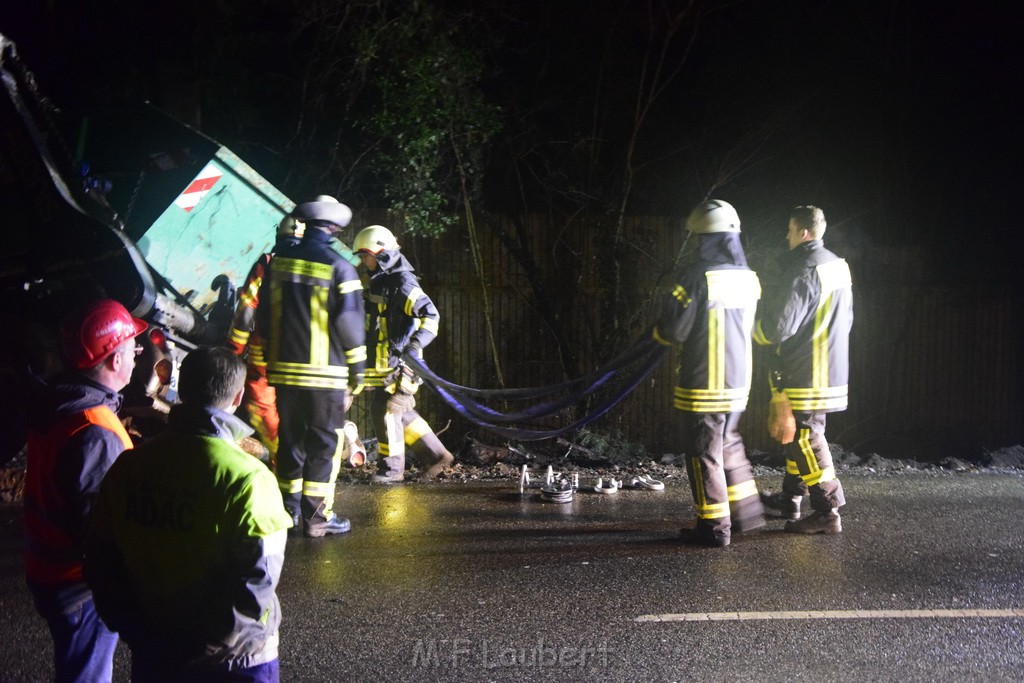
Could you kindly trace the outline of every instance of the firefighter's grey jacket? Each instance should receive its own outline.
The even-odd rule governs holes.
[[[269,266],[269,291],[257,310],[258,331],[264,341],[268,381],[271,385],[330,390],[361,389],[366,358],[362,288],[356,269],[329,245],[331,237],[320,229],[308,229],[299,245],[287,247],[276,253]]]
[[[652,335],[659,343],[680,345],[678,386],[675,391],[675,407],[684,411],[703,413],[723,413],[744,411],[747,404],[752,374],[752,350],[751,335],[760,288],[756,274],[748,268],[738,233],[713,233],[699,236],[698,261],[683,269]]]
[[[366,329],[375,347],[373,367],[368,369],[366,375],[366,386],[382,387],[401,363],[401,355],[411,348],[423,349],[436,338],[439,330],[439,314],[431,299],[420,286],[413,267],[398,250],[387,250],[377,255],[378,269],[370,275],[369,290],[366,299]]]
[[[291,525],[290,515],[285,511],[276,478],[263,463],[242,451],[234,442],[252,431],[236,417],[214,408],[184,404],[172,408],[168,431],[116,461],[105,477],[94,509],[85,563],[86,577],[93,589],[96,608],[106,624],[127,642],[135,654],[177,667],[196,666],[231,670],[258,665],[276,659],[281,614],[276,589],[283,564],[287,530]]]
[[[812,240],[798,245],[780,257],[781,271],[777,287],[770,290],[759,311],[753,337],[758,344],[775,346],[771,361],[770,378],[773,390],[785,392],[794,411],[832,412],[845,410],[848,404],[849,336],[853,320],[853,302],[851,274],[847,262],[825,248],[821,240]]]

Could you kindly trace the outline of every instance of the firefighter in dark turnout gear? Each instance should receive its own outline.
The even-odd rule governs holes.
[[[682,530],[681,538],[688,543],[716,547],[728,546],[733,532],[751,531],[764,525],[763,509],[741,435],[736,427],[748,401],[752,370],[751,332],[761,288],[756,274],[748,267],[739,236],[740,220],[734,208],[724,201],[712,200],[696,206],[687,219],[687,229],[698,237],[697,260],[683,269],[652,335],[662,344],[679,344],[679,383],[675,391],[675,407],[683,412],[687,451],[687,469],[697,516],[695,528]]]
[[[754,339],[758,344],[772,347],[770,373],[773,407],[769,428],[775,438],[784,444],[787,460],[782,494],[765,494],[764,502],[790,519],[785,530],[797,533],[840,533],[841,523],[838,508],[845,504],[844,490],[836,475],[825,434],[826,413],[845,410],[848,402],[849,335],[853,320],[851,275],[847,262],[825,248],[822,239],[827,224],[820,208],[803,205],[792,212],[787,235],[789,250],[780,258],[781,272],[778,284],[770,289],[757,316]],[[801,498],[809,489],[812,514],[798,521]]]
[[[68,370],[49,381],[29,434],[24,498],[25,552],[25,575],[38,612],[47,622],[54,644],[55,681],[111,681],[113,657],[118,638],[96,614],[91,588],[83,577],[86,524],[102,479],[119,455],[134,445],[116,414],[122,402],[119,392],[129,383],[136,359],[135,337],[147,329],[146,322],[132,317],[120,303],[108,299],[95,302],[82,311],[74,313],[62,324],[61,341]]]
[[[265,343],[268,382],[276,389],[280,423],[277,473],[286,506],[296,522],[304,520],[305,535],[313,537],[347,532],[351,524],[333,512],[336,479],[342,459],[345,416],[352,397],[362,391],[366,351],[364,343],[362,286],[355,268],[329,245],[330,240],[352,220],[350,208],[328,197],[298,205],[292,215],[307,225],[301,243],[278,251],[270,263],[268,297],[259,306],[257,328]]]
[[[374,365],[366,371],[366,384],[375,389],[370,407],[371,419],[379,440],[380,459],[374,480],[380,483],[396,483],[405,479],[406,445],[416,455],[425,479],[433,479],[455,460],[424,419],[415,410],[415,392],[422,381],[401,360],[402,354],[410,353],[422,359],[422,350],[436,338],[439,328],[439,314],[433,303],[420,286],[413,267],[401,252],[397,240],[387,228],[375,224],[357,233],[353,247],[370,273],[369,291],[366,300],[366,328],[374,347]]]
[[[253,264],[241,289],[228,338],[228,347],[238,356],[246,355],[247,369],[245,396],[242,407],[250,424],[269,453],[272,466],[276,466],[278,443],[279,418],[276,406],[276,394],[274,388],[268,385],[263,343],[258,334],[253,334],[260,290],[267,277],[272,254],[284,248],[298,244],[304,231],[304,225],[287,215],[278,226],[276,242],[272,251],[262,254]]]

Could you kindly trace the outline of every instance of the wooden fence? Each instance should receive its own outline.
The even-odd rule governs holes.
[[[685,236],[677,221],[654,217],[631,218],[619,243],[600,240],[609,227],[582,220],[567,226],[533,216],[525,227],[504,219],[476,227],[479,259],[465,226],[436,239],[398,237],[441,315],[441,335],[426,351],[426,361],[438,374],[458,384],[486,389],[504,387],[547,386],[592,370],[625,349],[654,322]],[[829,439],[853,452],[932,461],[951,455],[975,459],[984,449],[1024,442],[1020,416],[1024,403],[1021,377],[1022,323],[1021,294],[997,288],[923,285],[919,259],[912,249],[881,252],[859,247],[843,254],[851,264],[855,285],[855,320],[851,343],[851,409],[829,417]],[[643,444],[654,454],[681,452],[678,414],[671,405],[675,363],[665,361],[649,380],[588,429]],[[419,397],[421,410],[451,449],[457,450],[468,432],[492,442],[501,441],[474,429],[427,388]],[[772,448],[763,427],[767,412],[763,363],[755,350],[755,384],[742,427],[749,448]],[[616,312],[605,306],[617,285],[625,305]],[[750,253],[753,267],[769,262],[771,253]],[[363,224],[388,221],[383,215],[360,215]],[[525,268],[509,245],[534,258]],[[611,249],[623,268],[617,272],[608,262]],[[365,428],[365,418],[356,410],[357,421]]]

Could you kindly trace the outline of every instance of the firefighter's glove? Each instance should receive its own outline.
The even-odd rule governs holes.
[[[360,372],[350,373],[348,386],[345,391],[345,396],[343,405],[345,412],[349,412],[355,396],[361,393],[364,387],[364,373]]]
[[[768,429],[770,436],[781,444],[791,443],[795,439],[796,427],[795,418],[788,398],[784,391],[777,391],[773,390],[768,419]]]
[[[386,409],[387,413],[399,415],[414,411],[416,403],[414,395],[400,391],[396,391],[387,401]]]
[[[411,394],[415,393],[422,381],[409,367],[402,364],[397,367],[385,378],[384,385],[387,391],[394,394],[403,393]]]

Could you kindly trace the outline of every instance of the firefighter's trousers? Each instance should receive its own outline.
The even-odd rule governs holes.
[[[272,467],[276,467],[276,460],[279,436],[279,418],[276,402],[276,390],[268,384],[266,376],[266,367],[248,364],[243,407],[248,417],[248,422],[255,431],[262,444],[269,450]]]
[[[440,461],[449,453],[423,417],[415,410],[408,410],[401,413],[388,413],[388,402],[391,396],[384,388],[373,389],[370,410],[371,422],[378,438],[379,457],[377,465],[377,472],[395,478],[403,477],[406,464],[406,449],[411,450],[419,467],[425,469]]]
[[[831,453],[825,435],[826,413],[795,411],[796,433],[794,441],[783,447],[786,458],[786,472],[783,482],[783,492],[791,496],[802,496],[809,491],[812,510],[826,510],[840,507],[846,503],[841,482],[836,476]]]
[[[341,465],[343,452],[345,415],[343,391],[313,390],[279,385],[276,393],[280,422],[277,476],[286,507],[291,514],[299,510],[305,520],[317,522],[330,517],[332,513],[336,481]]]
[[[733,526],[740,530],[760,525],[764,512],[738,427],[741,412],[719,413],[702,413],[684,412],[684,424],[687,470],[698,520],[697,524],[701,531],[716,536],[728,536]]]

